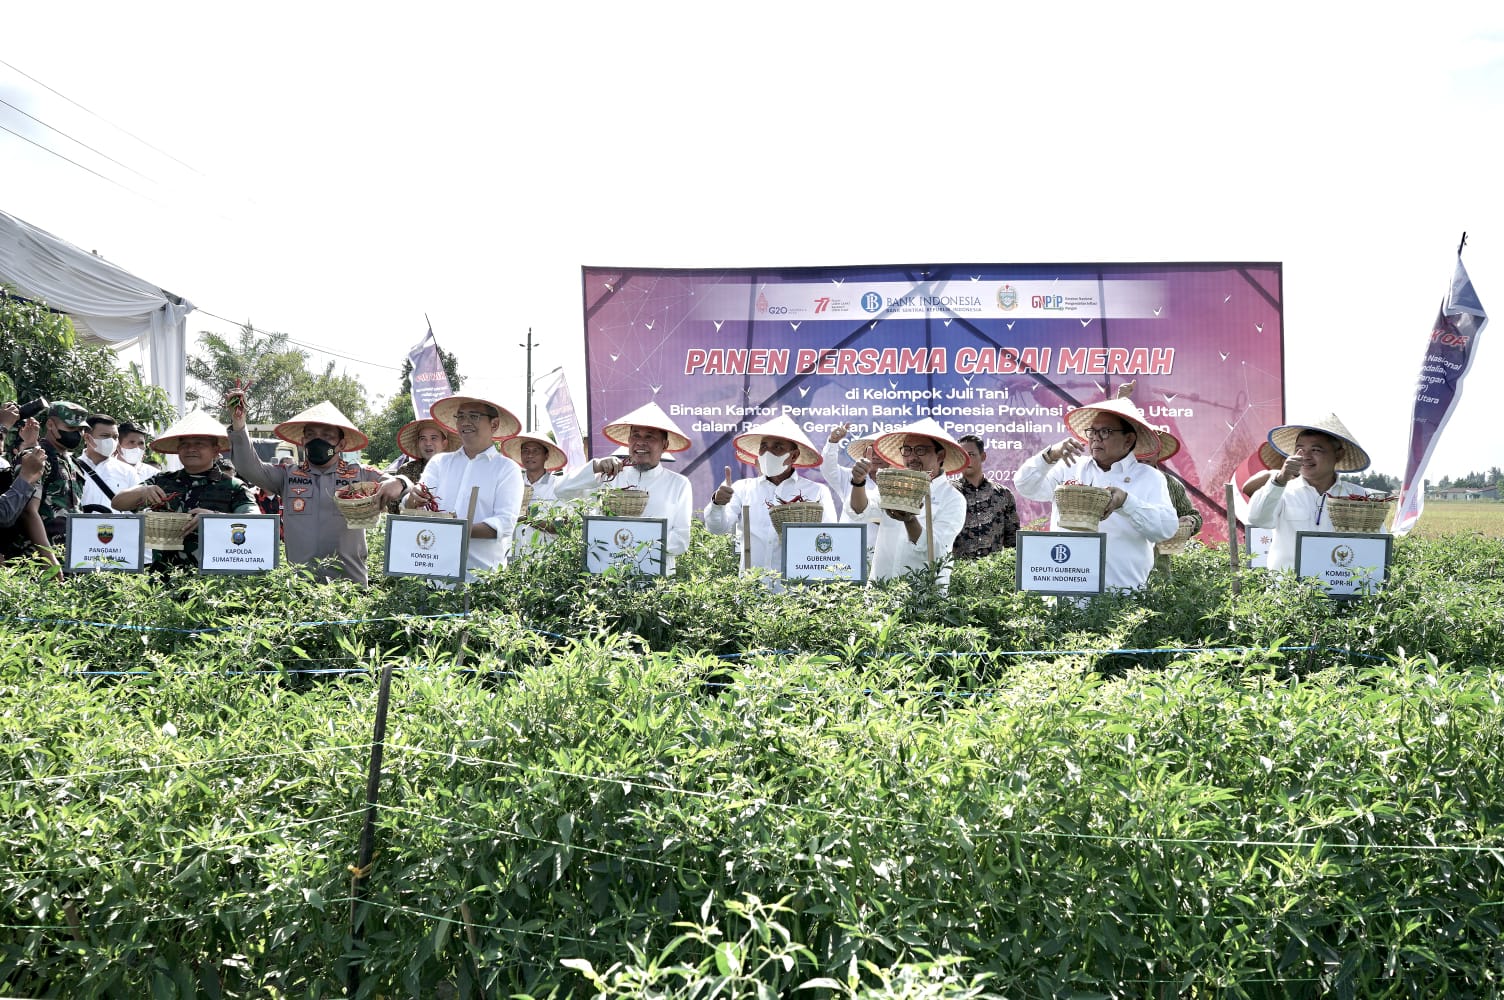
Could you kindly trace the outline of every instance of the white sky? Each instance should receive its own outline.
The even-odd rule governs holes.
[[[1504,318],[1504,5],[1440,3],[1410,8],[1324,4],[684,3],[595,4],[49,3],[8,4],[0,31],[0,58],[97,114],[93,116],[2,64],[0,98],[122,163],[109,162],[0,104],[0,123],[112,179],[113,183],[0,131],[0,208],[195,302],[188,330],[231,334],[240,320],[357,358],[336,364],[387,397],[428,313],[441,346],[459,354],[469,390],[523,411],[523,340],[533,328],[536,376],[563,365],[584,408],[580,265],[693,267],[988,262],[1283,261],[1288,419],[1338,413],[1384,473],[1401,474],[1415,378],[1461,231],[1470,233],[1464,259],[1485,306]],[[1428,478],[1504,466],[1504,419],[1492,399],[1504,383],[1504,330],[1490,326]]]

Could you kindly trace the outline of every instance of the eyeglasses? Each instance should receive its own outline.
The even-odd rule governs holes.
[[[902,457],[925,457],[934,454],[934,447],[927,445],[918,445],[916,446],[904,445],[899,448]]]
[[[1124,434],[1128,433],[1120,428],[1096,428],[1092,427],[1085,430],[1085,436],[1090,440],[1100,441],[1105,440],[1113,434]]]
[[[478,422],[496,418],[497,414],[493,412],[471,411],[468,410],[464,411],[457,411],[455,417],[457,421],[473,421]]]

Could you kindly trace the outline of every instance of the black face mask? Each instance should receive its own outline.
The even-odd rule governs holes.
[[[65,430],[58,433],[58,438],[61,445],[66,449],[71,450],[78,447],[82,439],[81,431],[77,430]]]
[[[337,452],[337,447],[321,439],[314,439],[303,444],[311,465],[321,466],[329,462]]]

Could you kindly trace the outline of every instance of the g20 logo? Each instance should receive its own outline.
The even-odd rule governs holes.
[[[875,313],[880,311],[883,306],[883,297],[878,293],[874,291],[869,291],[862,296],[860,303],[863,310],[869,313]]]
[[[1071,556],[1071,549],[1066,543],[1058,543],[1051,547],[1049,553],[1050,557],[1054,562],[1062,564],[1067,562]]]

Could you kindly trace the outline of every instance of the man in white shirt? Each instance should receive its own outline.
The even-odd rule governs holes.
[[[84,488],[81,499],[81,509],[108,512],[113,511],[112,501],[115,494],[136,487],[140,482],[133,468],[114,458],[120,438],[118,425],[114,418],[100,412],[88,416],[83,438],[85,449],[83,454],[75,460],[84,475]]]
[[[500,454],[493,443],[518,433],[521,425],[516,417],[499,404],[473,396],[449,396],[432,404],[430,417],[459,434],[461,445],[457,451],[438,453],[429,459],[417,487],[407,493],[402,506],[412,510],[436,501],[441,509],[453,511],[459,519],[469,514],[472,491],[477,498],[470,526],[466,580],[473,580],[476,572],[498,568],[506,563],[519,514],[523,489],[522,475],[517,465]]]
[[[656,403],[648,403],[604,427],[602,434],[614,443],[627,446],[628,454],[626,460],[612,456],[594,460],[556,485],[555,496],[561,500],[587,496],[606,488],[637,488],[648,492],[649,498],[641,517],[666,519],[667,539],[664,575],[673,575],[677,556],[687,551],[689,545],[693,504],[691,485],[687,477],[663,468],[661,463],[664,453],[684,451],[690,447],[690,440]]]
[[[738,458],[745,463],[757,466],[761,475],[732,482],[730,467],[726,467],[724,482],[717,488],[705,510],[705,524],[710,533],[737,535],[739,560],[744,562],[743,511],[750,511],[751,543],[751,565],[779,573],[782,569],[781,537],[771,519],[771,509],[777,505],[803,501],[821,504],[820,521],[835,521],[836,511],[829,488],[800,474],[799,470],[820,467],[823,458],[794,420],[784,414],[733,438],[733,444]]]
[[[917,514],[887,507],[869,473],[875,471],[874,464],[865,458],[857,461],[852,470],[848,520],[865,520],[872,511],[882,511],[877,520],[871,579],[882,580],[900,577],[911,570],[929,567],[933,558],[937,584],[943,593],[949,586],[954,541],[964,525],[966,514],[965,499],[947,477],[964,469],[969,461],[963,448],[932,418],[926,418],[877,437],[872,450],[888,465],[923,472],[931,478],[925,510]]]
[[[520,517],[514,532],[513,558],[551,543],[556,536],[549,510],[557,503],[556,488],[560,478],[554,474],[566,466],[568,458],[559,446],[545,437],[531,434],[517,434],[501,443],[501,452],[521,468],[524,485],[532,488],[529,510]]]
[[[1155,543],[1172,538],[1180,524],[1162,473],[1137,458],[1157,458],[1162,447],[1158,435],[1131,400],[1116,398],[1067,410],[1064,418],[1074,437],[1065,439],[1026,461],[1015,473],[1014,484],[1020,495],[1038,501],[1053,501],[1055,488],[1070,481],[1107,489],[1111,496],[1099,530],[1107,537],[1103,581],[1106,588],[1135,589],[1143,587],[1154,564]],[[1050,531],[1060,530],[1058,509],[1052,504]]]
[[[1339,478],[1339,473],[1363,471],[1370,463],[1369,457],[1334,413],[1315,423],[1283,425],[1269,432],[1269,443],[1284,459],[1282,465],[1253,495],[1249,502],[1248,522],[1251,526],[1275,529],[1266,564],[1271,571],[1294,569],[1296,536],[1300,531],[1334,531],[1324,507],[1329,496],[1369,495],[1367,489]]]

